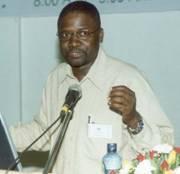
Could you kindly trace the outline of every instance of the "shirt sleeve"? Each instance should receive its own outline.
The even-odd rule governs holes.
[[[130,133],[126,130],[128,129],[124,129],[126,136],[128,136],[129,142],[134,152],[141,152],[146,149],[152,149],[155,145],[163,143],[174,144],[174,131],[172,126],[168,118],[161,107],[159,102],[154,92],[148,82],[145,78],[143,74],[133,67],[132,69],[127,69],[129,70],[124,78],[124,83],[122,83],[122,79],[123,77],[121,75],[121,79],[117,78],[115,83],[117,85],[121,84],[125,85],[129,88],[135,92],[136,98],[136,109],[138,113],[142,116],[144,124],[144,127],[142,131],[138,134],[134,135],[130,135]]]
[[[168,118],[161,107],[157,98],[154,93],[152,89],[145,78],[139,73],[137,73],[134,81],[132,87],[135,92],[136,96],[136,108],[142,117],[143,118],[144,126],[143,130],[138,134],[136,135],[131,135],[131,142],[134,149],[139,152],[144,150],[145,149],[150,149],[156,145],[159,144],[163,143],[167,143],[173,145],[174,143],[174,131],[172,126]]]
[[[21,152],[22,151],[27,147],[37,138],[41,135],[44,130],[40,124],[35,120],[34,120],[30,123],[24,124],[20,124],[15,126],[11,126],[10,129],[11,135],[14,143],[17,149],[17,151]],[[33,145],[32,146],[29,150],[46,151],[49,149],[49,139],[48,134],[45,134]]]
[[[170,144],[174,144],[173,134],[173,130],[171,127],[161,128],[154,124],[153,124],[149,126],[144,119],[144,127],[142,131],[138,134],[134,135],[130,134],[130,140],[132,148],[134,149],[136,153],[140,153],[144,151],[146,151],[150,149],[156,145],[159,144],[166,143]]]

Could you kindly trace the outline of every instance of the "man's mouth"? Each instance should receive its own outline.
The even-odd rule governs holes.
[[[68,54],[72,57],[80,57],[81,55],[81,53],[79,52],[71,52]]]
[[[83,53],[81,52],[83,51],[73,50],[69,52],[69,56],[75,58],[80,58],[78,57],[82,56]]]

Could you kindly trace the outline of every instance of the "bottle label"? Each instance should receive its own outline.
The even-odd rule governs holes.
[[[111,170],[116,169],[114,170],[119,169],[120,169],[121,165],[121,163],[120,159],[116,159],[108,158],[110,159],[105,159],[104,161],[106,170]]]

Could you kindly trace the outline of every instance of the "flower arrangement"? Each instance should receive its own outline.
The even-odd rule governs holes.
[[[154,147],[151,151],[143,153],[138,155],[137,158],[131,161],[123,161],[122,168],[120,171],[120,174],[180,174],[180,147],[173,147],[167,144],[161,144],[163,145],[158,145]]]

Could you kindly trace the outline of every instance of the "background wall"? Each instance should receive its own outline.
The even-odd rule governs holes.
[[[9,123],[13,123],[18,121],[19,120],[21,116],[20,111],[21,106],[20,105],[21,91],[20,70],[21,72],[20,63],[20,46],[19,25],[19,19],[17,18],[0,18],[0,110],[7,118]]]
[[[180,82],[179,78],[180,70],[180,15],[180,11],[170,11],[168,12],[140,13],[112,14],[102,15],[102,21],[105,32],[105,37],[102,45],[105,49],[107,53],[115,57],[120,58],[136,65],[145,73],[161,104],[175,128],[176,144],[180,146],[180,130],[179,126],[180,120],[180,107],[178,106],[180,102]],[[58,62],[58,42],[56,36],[56,21],[57,17],[1,17],[0,20],[0,104],[0,110],[7,120],[9,124],[15,124],[19,121],[26,122],[31,120],[38,112],[40,104],[42,91],[47,75]]]

